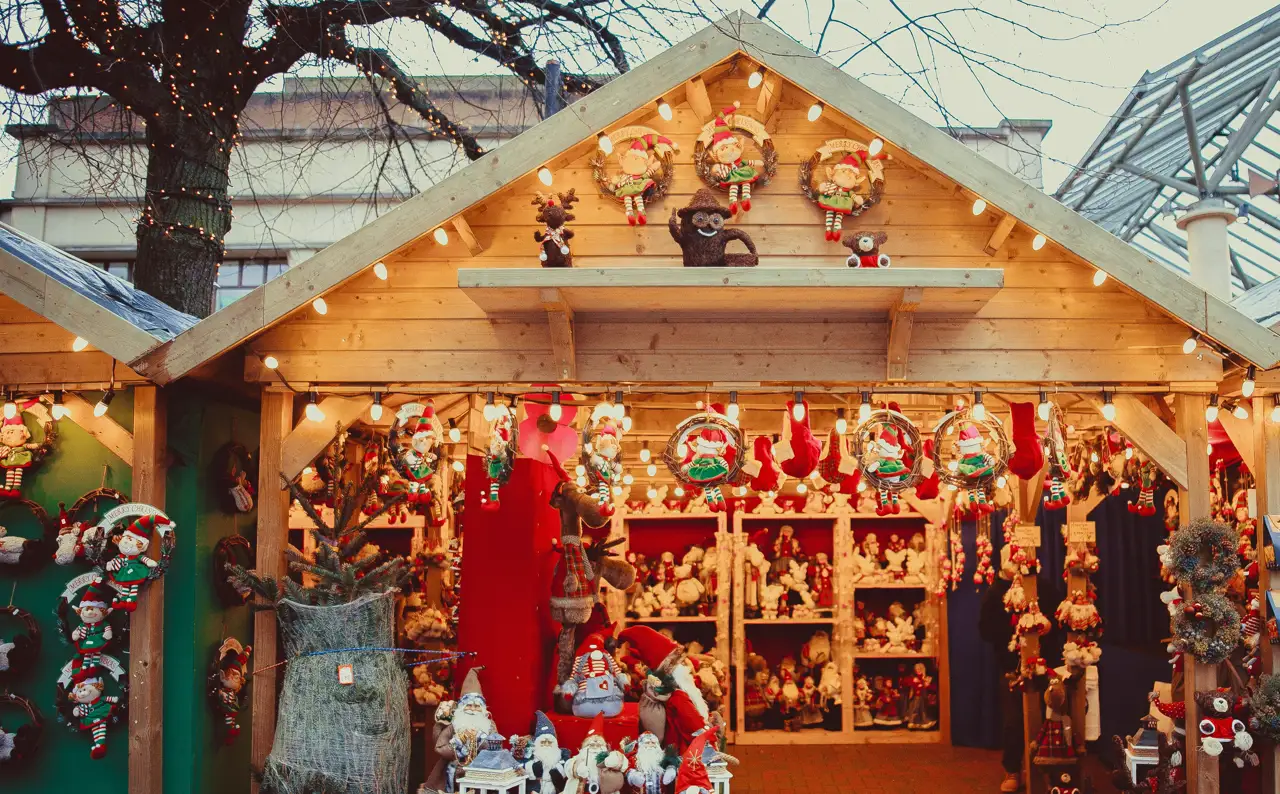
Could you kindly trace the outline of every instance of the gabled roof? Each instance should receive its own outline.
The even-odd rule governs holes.
[[[1269,327],[1277,327],[1280,323],[1280,277],[1253,288],[1233,300],[1232,305],[1240,311],[1262,325]]]
[[[159,384],[169,382],[242,342],[516,180],[528,174],[679,85],[740,52],[869,129],[894,146],[931,167],[1098,268],[1161,309],[1264,369],[1280,364],[1280,337],[1039,191],[754,17],[736,12],[609,83],[265,285],[130,365]]]
[[[0,224],[0,292],[61,327],[77,335],[117,360],[128,363],[195,325],[198,319],[170,307],[118,277],[4,224]]]

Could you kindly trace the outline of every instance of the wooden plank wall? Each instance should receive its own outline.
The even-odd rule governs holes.
[[[35,389],[83,386],[101,386],[111,378],[111,357],[91,346],[79,353],[72,353],[72,346],[77,335],[47,320],[6,295],[0,294],[0,385]],[[144,383],[144,379],[122,364],[116,364],[115,375],[117,383]]]
[[[971,380],[980,369],[992,380],[1121,381],[1217,381],[1219,362],[1180,354],[1185,331],[1158,311],[1110,282],[1092,287],[1093,268],[1051,244],[1033,252],[1032,231],[1018,225],[994,255],[984,252],[1003,214],[994,207],[975,219],[969,198],[940,176],[912,169],[901,158],[887,164],[885,199],[845,229],[884,229],[890,237],[883,249],[898,267],[1004,267],[1006,287],[973,317],[930,314],[925,304],[916,319],[906,374],[909,381]],[[532,196],[545,188],[532,174],[463,214],[483,251],[473,257],[455,234],[447,247],[436,244],[428,233],[402,254],[388,260],[389,281],[364,272],[327,296],[328,314],[320,317],[307,307],[250,344],[256,352],[274,354],[289,379],[325,382],[418,381],[519,381],[558,377],[545,316],[492,321],[455,287],[458,267],[538,267]],[[696,373],[699,379],[743,379],[743,364],[754,365],[751,379],[883,381],[888,327],[885,314],[795,317],[762,333],[754,317],[719,318],[719,322],[669,322],[660,314],[640,321],[611,319],[578,312],[574,322],[578,379],[601,381],[682,381]],[[616,202],[598,194],[587,162],[595,147],[585,142],[553,164],[556,191],[576,187],[574,258],[576,267],[680,266],[679,250],[664,227],[672,209],[683,206],[701,185],[690,162],[701,119],[683,102],[668,123],[649,108],[632,119],[676,140],[680,148],[670,195],[649,207],[649,226],[631,229]],[[788,85],[768,124],[781,160],[775,180],[754,192],[751,212],[732,221],[754,238],[764,266],[843,266],[848,250],[823,238],[822,213],[801,194],[797,169],[825,139],[847,136],[869,141],[871,134],[829,110],[814,124],[805,119],[811,99]],[[735,98],[753,109],[758,92],[747,88],[744,72],[707,83],[713,108],[723,108]],[[250,367],[249,379],[275,376]]]

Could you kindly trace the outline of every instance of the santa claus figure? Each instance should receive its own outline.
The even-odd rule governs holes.
[[[568,751],[560,747],[554,726],[544,712],[538,710],[535,714],[535,725],[528,754],[524,764],[525,770],[529,778],[526,788],[527,794],[556,794],[564,787],[566,780],[566,768],[570,757]]]
[[[575,716],[589,718],[600,714],[611,718],[621,712],[625,690],[629,683],[629,678],[613,657],[605,650],[605,638],[600,633],[592,633],[586,638],[578,649],[570,678],[563,683],[561,689],[562,694],[572,699],[572,710]]]
[[[810,567],[810,588],[815,600],[816,608],[822,611],[831,611],[835,606],[834,583],[834,572],[828,556],[825,552],[818,552],[815,556],[815,561]]]
[[[632,758],[632,768],[627,773],[627,781],[638,794],[662,794],[672,784],[676,777],[677,759],[668,757],[657,736],[651,732],[646,731],[639,736]]]
[[[457,703],[444,702],[437,709],[434,742],[435,751],[439,757],[425,785],[428,790],[450,794],[457,789],[457,779],[461,770],[482,749],[484,740],[497,732],[481,689],[478,676],[479,666],[467,671]]]
[[[661,743],[674,746],[677,753],[683,753],[693,740],[711,726],[709,710],[695,678],[693,668],[682,646],[646,625],[634,625],[620,633],[619,638],[628,642],[650,671],[639,706],[641,727],[655,735]]]
[[[617,794],[625,785],[628,762],[624,754],[616,750],[610,750],[604,734],[603,715],[596,715],[578,753],[568,761],[568,776],[563,794]]]
[[[675,586],[678,577],[676,571],[677,567],[673,552],[666,551],[661,554],[659,563],[655,571],[655,578],[657,583],[665,588],[670,588]]]

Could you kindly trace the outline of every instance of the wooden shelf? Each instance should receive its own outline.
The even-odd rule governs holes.
[[[574,313],[651,316],[656,310],[665,315],[749,314],[844,313],[889,312],[902,299],[904,289],[920,290],[916,313],[974,314],[1004,286],[1004,271],[998,268],[890,268],[806,267],[706,268],[662,267],[554,268],[531,267],[458,269],[458,288],[489,316],[543,314],[550,303]]]
[[[670,521],[675,520],[709,520],[714,524],[717,514],[709,512],[699,513],[687,513],[673,512],[661,514],[641,514],[627,511],[624,516],[627,521],[648,520]],[[652,462],[660,462],[655,457]]]
[[[926,589],[926,585],[922,583],[918,584],[898,582],[888,582],[864,584],[860,582],[856,582],[853,586],[854,590],[868,589],[872,590],[877,589],[917,589],[921,590]]]
[[[676,616],[670,617],[652,616],[645,618],[625,618],[626,623],[630,624],[651,623],[709,623],[714,624],[717,620],[717,616]]]
[[[856,520],[890,520],[894,519],[901,520],[905,519],[922,520],[928,520],[926,515],[916,512],[906,512],[881,516],[871,511],[871,513],[853,513],[848,516]]]
[[[735,737],[735,744],[740,745],[847,745],[855,742],[853,733],[829,731],[820,728],[813,728],[799,731],[769,730],[747,731],[738,731]]]
[[[886,653],[855,651],[853,655],[854,660],[861,659],[935,659],[936,655],[916,652]]]
[[[923,731],[914,731],[903,728],[895,729],[861,728],[854,733],[854,743],[861,744],[932,744],[941,742],[940,731],[936,728]]]
[[[836,618],[832,617],[825,618],[810,618],[802,619],[780,618],[773,619],[759,618],[744,618],[742,622],[746,625],[784,625],[788,624],[797,625],[809,625],[832,624],[836,622]]]

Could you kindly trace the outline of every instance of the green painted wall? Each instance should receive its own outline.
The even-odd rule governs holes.
[[[123,722],[113,727],[108,734],[108,755],[98,762],[89,758],[89,736],[57,723],[54,703],[56,680],[61,667],[76,654],[58,631],[56,608],[63,587],[69,579],[88,570],[83,564],[57,566],[50,560],[31,575],[15,575],[12,567],[0,565],[0,604],[8,604],[12,589],[14,604],[33,612],[39,624],[43,642],[35,669],[8,682],[9,689],[34,701],[47,722],[40,756],[23,771],[0,766],[0,790],[17,794],[75,791],[91,787],[100,794],[121,794],[126,791],[127,759],[127,728]],[[131,486],[131,468],[69,419],[58,422],[58,436],[53,450],[38,471],[25,477],[24,493],[56,518],[58,501],[70,504],[83,494],[102,485],[106,466],[105,485],[128,493]],[[36,531],[27,513],[12,507],[0,509],[0,521],[13,535],[30,536]],[[108,415],[128,428],[132,425],[132,394],[122,390],[113,401]],[[7,622],[0,624],[0,636],[11,634],[15,626]],[[127,655],[117,649],[111,652],[127,664]],[[95,394],[85,398],[94,403]]]
[[[258,433],[257,406],[237,406],[211,398],[207,387],[177,385],[165,390],[168,403],[168,443],[171,457],[166,496],[166,512],[177,524],[178,545],[165,581],[165,726],[163,751],[165,791],[174,794],[241,794],[248,790],[249,725],[242,719],[244,731],[233,747],[222,746],[209,706],[208,677],[215,649],[225,635],[252,642],[249,608],[222,609],[213,587],[212,549],[222,537],[239,533],[253,538],[256,514],[229,515],[220,511],[212,465],[220,448],[233,438],[256,452]],[[59,567],[51,562],[30,576],[15,576],[7,566],[0,566],[0,603],[7,604],[9,589],[17,582],[15,603],[34,612],[45,638],[37,670],[9,682],[9,689],[35,699],[47,722],[42,753],[35,763],[20,773],[0,766],[0,791],[27,794],[93,789],[97,794],[124,794],[127,789],[127,728],[123,723],[110,730],[108,757],[98,762],[88,758],[89,738],[57,724],[52,701],[57,671],[74,653],[57,632],[56,602],[66,580],[86,570],[83,566]],[[107,467],[106,485],[130,492],[131,468],[68,420],[60,423],[58,445],[41,470],[28,481],[28,494],[54,515],[58,501],[70,502],[102,483],[104,463]],[[132,428],[132,395],[122,390],[111,406],[110,415],[128,430]],[[29,525],[16,511],[4,510],[0,522],[19,536]],[[0,637],[11,628],[3,623]],[[126,664],[128,654],[116,653]]]

